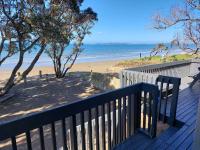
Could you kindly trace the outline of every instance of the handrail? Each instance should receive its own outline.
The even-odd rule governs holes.
[[[182,61],[178,61],[165,63],[159,64],[147,65],[138,67],[125,69],[126,70],[136,71],[140,71],[142,72],[146,70],[157,69],[163,69],[167,68],[180,66],[185,65],[187,65],[193,62],[193,60],[186,60]]]
[[[158,94],[158,87],[154,85],[144,83],[140,83],[135,85],[130,86],[91,97],[84,100],[81,100],[55,108],[45,111],[27,116],[22,118],[0,124],[0,141],[8,139],[11,139],[13,149],[17,149],[16,136],[25,133],[27,146],[31,149],[31,136],[30,132],[33,130],[38,129],[40,138],[41,149],[44,149],[44,140],[45,138],[44,133],[43,126],[50,124],[51,125],[52,141],[54,147],[56,150],[56,137],[55,122],[62,122],[63,138],[66,138],[66,123],[65,118],[71,118],[70,127],[70,142],[70,146],[67,146],[66,139],[63,139],[63,149],[76,149],[81,144],[83,148],[87,146],[85,139],[87,133],[89,142],[89,150],[94,146],[98,148],[103,145],[99,144],[100,139],[99,133],[102,133],[102,141],[104,141],[104,146],[106,145],[106,141],[110,149],[124,140],[135,133],[137,129],[141,129],[140,122],[141,112],[141,108],[142,92],[149,93],[149,103],[151,103],[152,107],[150,115],[151,119],[147,119],[153,121],[149,122],[148,130],[141,128],[147,135],[151,137],[155,137],[156,133],[157,112]],[[80,143],[77,140],[77,127],[79,124],[81,126],[81,130],[80,134],[82,139]],[[93,122],[93,118],[95,122],[95,137],[93,137],[92,131]],[[106,125],[107,127],[108,131],[108,137],[105,136]],[[93,142],[93,138],[96,139],[95,145]],[[79,116],[80,121],[76,121]],[[100,126],[102,131],[98,131]],[[88,118],[83,117],[87,114]],[[93,110],[95,110],[93,115]],[[85,123],[87,123],[87,128]],[[105,140],[106,137],[108,140]],[[106,105],[106,109],[104,108]]]
[[[190,76],[192,76],[198,73],[198,67],[200,67],[200,59],[193,59],[189,60],[179,61],[173,62],[160,64],[150,65],[143,66],[134,68],[130,68],[122,70],[120,74],[121,87],[124,87],[129,85],[134,84],[141,82],[145,82],[154,84],[155,83],[155,79],[160,75],[176,77],[182,78]]]

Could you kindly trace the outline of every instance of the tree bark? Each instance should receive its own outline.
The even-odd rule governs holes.
[[[31,71],[35,65],[37,61],[38,61],[46,46],[44,43],[40,49],[31,63],[28,68],[24,71],[19,79],[17,79],[16,83],[20,82],[20,81],[26,77]]]
[[[74,64],[78,56],[78,51],[75,55],[75,56],[72,62],[69,67],[68,66],[62,75],[62,77],[64,77],[69,69],[71,69],[71,68]]]
[[[22,79],[28,75],[33,68],[35,64],[36,63],[43,52],[46,46],[44,43],[42,46],[29,66],[22,74],[22,75],[15,83],[15,77],[17,72],[20,68],[23,63],[24,55],[26,51],[25,52],[22,48],[21,42],[19,42],[20,52],[19,60],[17,64],[13,70],[5,86],[1,89],[0,94],[0,96],[4,95],[9,92],[12,87],[17,83],[19,83]]]
[[[24,56],[24,51],[20,51],[20,53],[19,60],[17,64],[14,68],[5,86],[1,89],[0,96],[1,96],[9,92],[9,90],[13,87],[15,83],[14,84],[15,77],[17,72],[21,66],[23,62]]]

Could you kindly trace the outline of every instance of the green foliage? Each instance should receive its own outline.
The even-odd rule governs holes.
[[[177,61],[186,60],[194,58],[199,57],[199,55],[181,54],[178,54],[174,55],[170,55],[165,59],[164,60],[160,57],[162,56],[143,57],[145,58],[139,59],[135,59],[123,61],[117,64],[117,66],[129,67],[133,66],[137,66],[151,64],[156,64],[166,62],[170,62]]]
[[[80,6],[82,2],[83,1],[79,1],[78,5],[68,5],[64,2],[54,4],[50,8],[49,12],[51,12],[50,18],[47,18],[47,22],[49,22],[49,24],[46,30],[43,34],[46,38],[49,44],[48,48],[46,52],[50,58],[51,58],[54,65],[54,69],[55,71],[56,77],[60,78],[65,76],[66,72],[72,67],[75,61],[82,51],[83,49],[80,47],[82,46],[84,37],[88,34],[90,34],[90,30],[94,24],[94,23],[97,19],[97,15],[91,8],[83,9],[85,10],[80,10]],[[74,42],[74,46],[71,51],[66,56],[66,52],[64,52],[69,45],[73,40]],[[53,32],[48,32],[50,31],[55,31]]]
[[[168,58],[169,60],[174,61],[186,60],[189,59],[194,58],[193,55],[185,54],[180,54],[182,55],[178,54],[175,54],[177,55],[173,55]]]
[[[75,45],[73,49],[72,56],[76,55],[75,56],[75,60],[81,51],[81,46],[85,35],[90,33],[89,31],[93,24],[97,19],[97,14],[90,8],[82,10],[80,8],[84,0],[0,0],[0,7],[1,5],[0,14],[0,33],[1,31],[0,40],[0,66],[6,60],[10,57],[12,57],[15,53],[19,53],[19,57],[16,64],[13,67],[11,74],[4,87],[0,91],[0,95],[2,95],[9,91],[9,89],[22,79],[26,77],[30,71],[31,71],[45,49],[47,50],[59,67],[60,67],[61,63],[57,61],[63,56],[63,52],[65,48],[72,40],[76,41]],[[24,58],[26,53],[31,53],[37,47],[37,51],[30,64],[21,75],[20,79],[15,80],[16,74],[24,62]],[[70,57],[69,56],[69,60],[74,59],[74,58]]]

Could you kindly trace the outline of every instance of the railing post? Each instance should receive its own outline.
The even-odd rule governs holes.
[[[134,93],[133,108],[134,112],[133,116],[134,114],[134,120],[133,118],[134,122],[134,133],[136,133],[137,129],[140,128],[141,116],[141,104],[140,106],[141,100],[141,91],[137,92],[135,95]]]
[[[158,90],[154,93],[153,97],[153,101],[152,114],[152,121],[151,134],[150,132],[151,135],[149,136],[153,137],[151,138],[156,137],[157,125],[157,114],[158,110],[157,112],[158,104],[159,91]]]
[[[124,87],[124,82],[125,78],[124,80],[124,74],[123,76],[124,72],[122,70],[120,73],[120,86],[123,87]]]
[[[180,78],[179,82],[175,83],[173,87],[172,94],[172,98],[171,107],[170,114],[169,123],[172,127],[173,126],[175,125],[176,117],[177,104],[179,92],[179,88],[181,80]]]
[[[77,138],[76,123],[76,117],[74,114],[70,119],[70,129],[71,127],[70,131],[71,145],[71,149],[73,150],[77,150],[78,149],[77,144]]]
[[[129,105],[130,103],[130,108],[129,113],[130,111],[130,118],[129,116],[130,120],[130,128],[129,126],[130,130],[129,128],[130,134],[130,136],[134,134],[134,115],[133,117],[134,113],[134,96],[132,93],[130,96],[130,100]]]

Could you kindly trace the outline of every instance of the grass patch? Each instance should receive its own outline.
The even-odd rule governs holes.
[[[196,55],[184,54],[177,54],[175,55],[171,55],[166,58],[162,59],[162,57],[160,56],[154,56],[150,58],[151,57],[145,57],[141,59],[137,58],[138,59],[132,59],[119,62],[116,66],[121,67],[135,67],[143,65],[156,64],[167,62],[172,62],[177,61],[186,60],[198,57],[199,59],[200,55]]]

